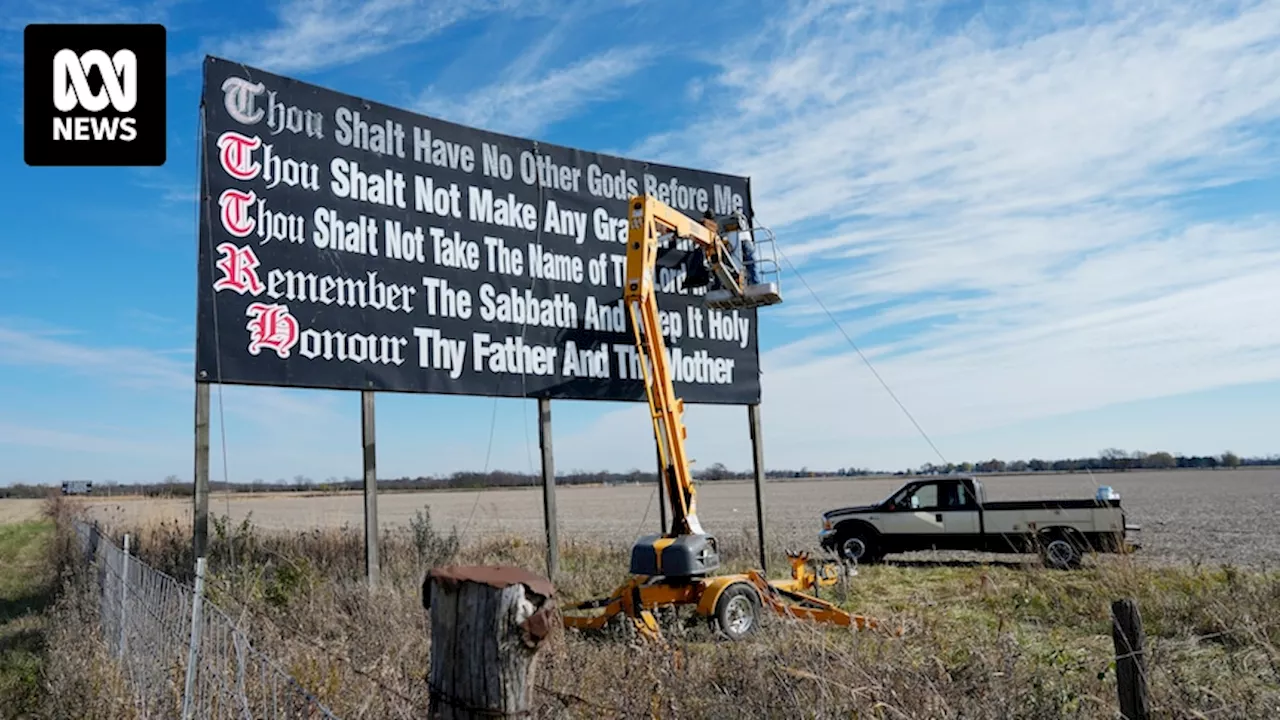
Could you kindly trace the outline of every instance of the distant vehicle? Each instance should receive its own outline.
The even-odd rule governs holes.
[[[64,481],[62,484],[62,495],[87,495],[91,493],[92,489],[92,481]]]
[[[910,481],[884,501],[873,505],[835,509],[823,513],[822,548],[862,564],[876,563],[887,554],[924,550],[957,550],[1000,553],[1039,553],[1047,567],[1072,570],[1080,565],[1085,552],[1129,552],[1141,546],[1133,535],[1141,529],[1128,523],[1118,495],[1109,487],[1100,487],[1094,499],[1039,500],[988,502],[981,481],[971,477]]]

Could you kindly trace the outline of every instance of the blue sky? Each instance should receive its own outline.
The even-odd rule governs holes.
[[[1280,453],[1280,236],[1277,122],[1280,117],[1280,7],[1274,3],[844,2],[581,2],[349,0],[251,3],[7,0],[0,27],[0,85],[5,226],[0,247],[0,482],[55,482],[72,477],[130,482],[191,477],[195,276],[195,145],[200,59],[207,53],[457,122],[587,149],[752,176],[758,218],[777,232],[779,246],[950,460],[1085,455],[1110,446],[1189,453]],[[36,22],[162,22],[169,27],[169,161],[161,168],[27,168],[21,151],[21,28]],[[795,275],[785,272],[786,304],[760,311],[767,466],[901,468],[939,461]],[[360,468],[357,394],[227,387],[213,393],[214,476],[237,480],[357,476]],[[533,401],[380,394],[377,420],[381,476],[490,468],[533,470],[538,454]],[[565,401],[553,405],[558,469],[646,469],[653,464],[652,440],[642,406]],[[691,453],[698,463],[750,467],[745,409],[695,406],[688,414]]]

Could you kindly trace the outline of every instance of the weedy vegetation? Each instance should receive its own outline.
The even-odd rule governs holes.
[[[1109,608],[1112,599],[1136,598],[1147,630],[1149,686],[1157,718],[1255,718],[1280,717],[1280,574],[1231,565],[1148,566],[1137,557],[1096,557],[1078,572],[1045,571],[1037,562],[998,564],[960,561],[866,566],[843,588],[822,593],[904,632],[862,632],[770,618],[757,636],[740,644],[717,640],[703,620],[670,612],[661,613],[670,649],[642,642],[624,627],[597,637],[559,629],[542,655],[537,677],[538,717],[1118,718]],[[426,507],[406,526],[385,530],[381,536],[382,585],[371,593],[364,584],[361,527],[283,533],[262,531],[249,518],[234,524],[220,517],[211,523],[208,598],[242,623],[258,646],[343,718],[422,718],[426,707],[430,632],[420,590],[427,569],[448,563],[511,564],[542,572],[545,546],[526,537],[490,535],[467,538],[435,525]],[[27,689],[29,698],[58,696],[56,713],[46,703],[40,716],[130,717],[122,682],[104,655],[69,559],[51,550],[46,559],[62,593],[40,616],[43,647],[32,661],[5,648],[4,681]],[[563,538],[557,592],[565,601],[602,596],[625,578],[630,544]],[[144,563],[189,582],[193,564],[188,526],[164,522],[108,529],[114,538],[131,533]],[[751,537],[730,535],[722,547],[728,571],[744,569],[755,561]],[[64,513],[40,526],[52,549],[67,532]],[[770,560],[774,574],[786,572],[782,553]]]

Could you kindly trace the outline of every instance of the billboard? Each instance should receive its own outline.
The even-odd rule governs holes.
[[[205,58],[202,105],[196,374],[199,381],[271,386],[477,395],[637,401],[645,398],[629,316],[622,302],[627,197],[648,192],[695,219],[738,209],[752,217],[747,178],[616,157],[475,129],[358,98],[213,57]],[[687,403],[758,403],[760,393],[755,309],[714,310],[701,306],[704,288],[684,288],[681,261],[688,248],[671,247],[662,252],[654,280],[677,392]]]

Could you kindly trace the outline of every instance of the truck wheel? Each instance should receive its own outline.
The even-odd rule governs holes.
[[[874,539],[865,532],[854,531],[839,537],[837,548],[841,558],[861,564],[873,564],[880,558]]]
[[[1075,569],[1080,567],[1082,560],[1082,552],[1078,544],[1067,533],[1056,533],[1042,539],[1041,555],[1045,566],[1054,569]]]
[[[755,589],[745,583],[737,582],[725,589],[717,600],[713,619],[716,629],[727,638],[734,641],[742,640],[755,632],[759,624],[760,616],[760,600]]]

